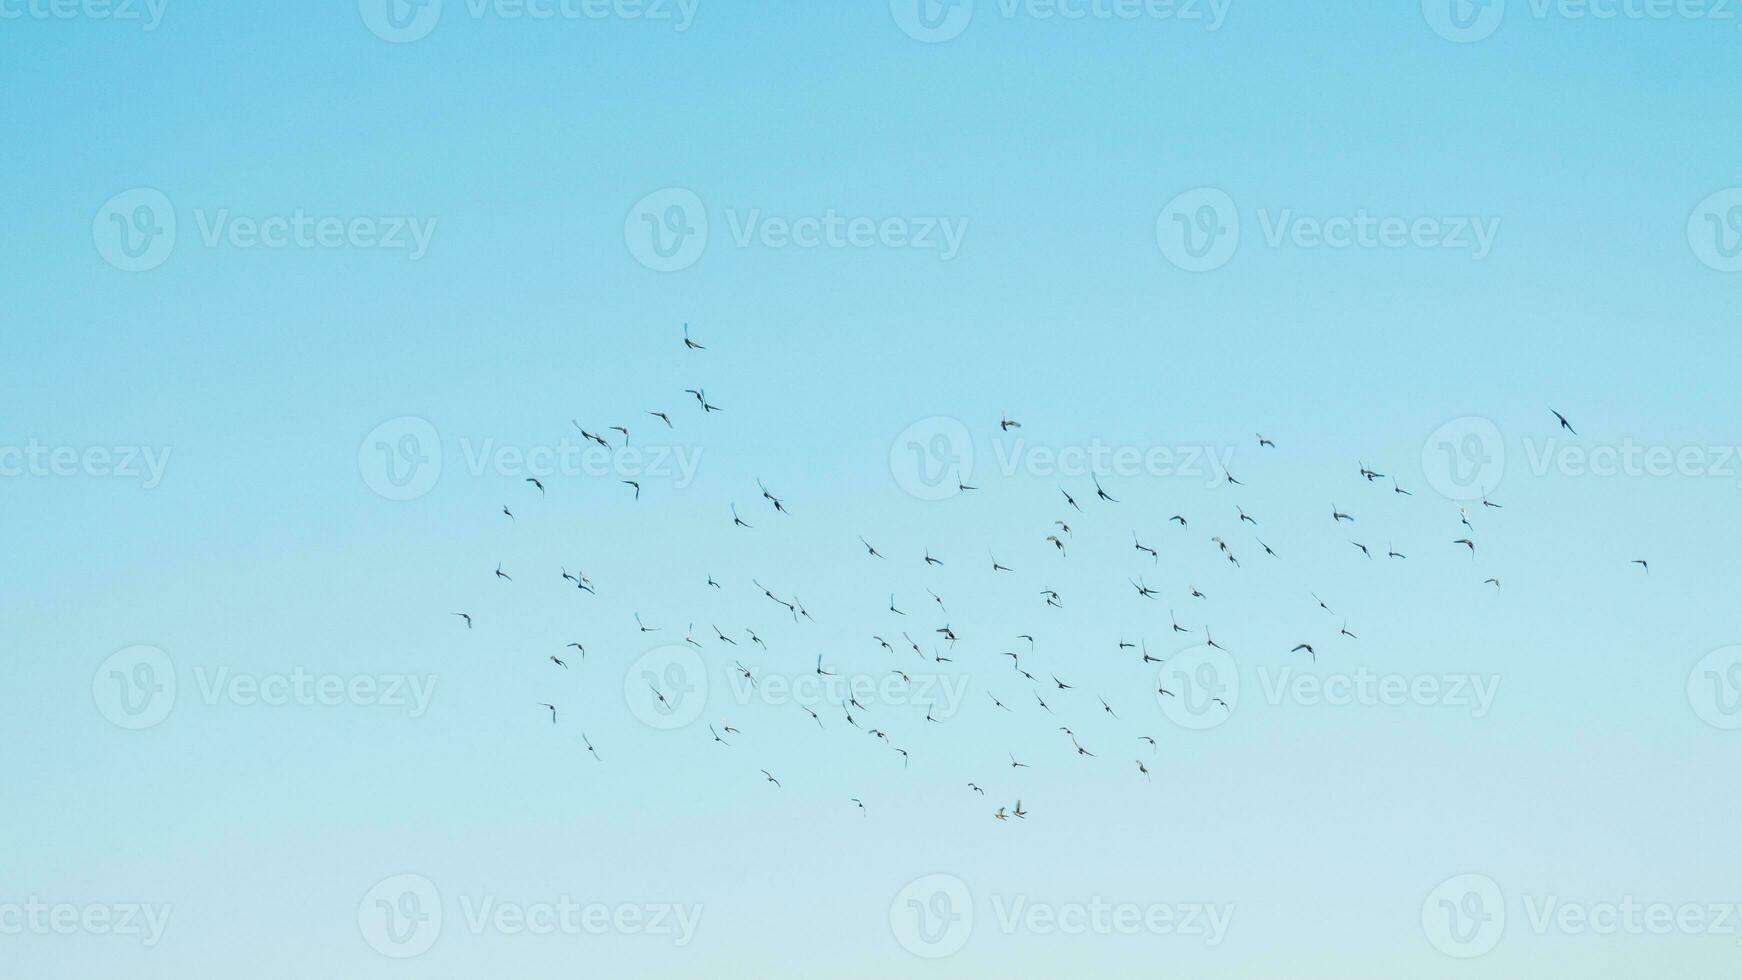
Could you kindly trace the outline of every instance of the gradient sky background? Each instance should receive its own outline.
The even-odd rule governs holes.
[[[0,361],[5,446],[148,447],[171,453],[161,484],[93,474],[5,476],[0,738],[13,749],[0,902],[172,903],[173,919],[156,948],[122,936],[0,936],[9,972],[38,977],[625,975],[666,976],[1308,976],[1735,975],[1738,937],[1536,934],[1525,901],[1742,902],[1734,762],[1742,734],[1707,724],[1686,693],[1696,661],[1742,637],[1735,596],[1739,474],[1595,477],[1530,466],[1542,446],[1733,447],[1742,280],[1703,263],[1686,230],[1696,204],[1742,182],[1742,132],[1731,109],[1739,21],[1571,18],[1514,0],[1491,38],[1448,42],[1413,2],[1361,10],[1235,0],[1219,30],[1177,20],[1042,19],[981,0],[960,37],[930,45],[903,33],[887,4],[701,4],[693,23],[481,16],[450,0],[427,38],[387,44],[351,3],[252,5],[170,0],[159,25],[26,16],[0,21],[5,358]],[[827,709],[823,733],[794,705],[732,704],[726,668],[753,653],[760,676],[900,669],[967,679],[968,701],[940,728],[913,705],[872,704],[864,716],[913,752],[913,767]],[[639,502],[612,475],[551,478],[543,500],[514,474],[467,472],[466,446],[574,444],[570,419],[701,452],[693,483],[647,477]],[[632,612],[665,632],[757,629],[769,652],[705,642],[711,693],[703,718],[745,729],[733,747],[644,725],[624,696],[625,672],[650,647]],[[996,471],[1001,412],[1035,445],[1215,448],[1246,487],[1192,477],[1104,479],[1119,505],[1092,506],[1088,480]],[[1239,663],[1243,702],[1223,725],[1194,733],[1168,720],[1126,639],[1175,655],[1167,608],[1193,628],[1208,621]],[[1268,247],[1257,214],[1498,217],[1493,252]],[[767,214],[966,218],[961,252],[737,247],[727,218],[756,208]],[[696,937],[473,935],[460,898],[524,902],[700,903]],[[1234,904],[1229,937],[1002,935],[993,901]],[[1494,710],[1265,703],[1257,670],[1499,677]],[[195,222],[228,213],[437,219],[427,256],[369,248],[207,248]],[[393,707],[206,704],[195,671],[262,677],[298,669],[341,676],[435,675],[436,695],[422,718]],[[1448,419],[1490,419],[1505,440],[1499,511],[1475,507],[1476,560],[1457,547],[1457,509],[1423,474],[1423,446]],[[377,882],[406,872],[436,883],[448,920],[434,949],[404,962],[383,957],[360,935],[358,904]],[[1470,963],[1441,954],[1423,933],[1422,903],[1441,881],[1487,874],[1508,896],[1505,939]],[[1242,244],[1222,269],[1183,273],[1157,248],[1156,216],[1177,193],[1223,189],[1240,206]],[[890,449],[912,422],[960,418],[974,437],[978,493],[927,502],[904,492]],[[890,903],[911,880],[941,871],[966,883],[976,915],[966,948],[940,961],[914,957],[891,930]],[[682,272],[651,272],[626,246],[625,217],[642,196],[672,186],[700,195],[712,226],[705,254]],[[444,460],[435,489],[412,502],[383,500],[360,474],[359,448],[377,424],[409,415],[435,426]],[[112,725],[92,697],[105,658],[135,643],[167,651],[180,688],[170,716],[143,732]],[[132,274],[104,262],[92,224],[106,200],[140,186],[168,196],[180,228],[167,262]],[[868,636],[941,626],[922,588],[943,594],[961,640],[947,666],[882,652]],[[1043,714],[998,652],[1038,638],[1023,664],[1077,683]],[[818,623],[795,626],[748,581],[801,596]],[[1409,499],[1357,477],[1357,460],[1399,477]],[[1063,560],[1041,539],[1065,516],[1077,531]],[[543,659],[577,638],[589,649],[563,673]],[[726,411],[704,418],[681,389],[699,385]],[[557,568],[586,570],[599,595],[566,589]],[[1055,725],[1070,724],[1099,758],[1077,759]],[[783,519],[756,496],[760,476],[794,511]],[[988,818],[1019,796],[1033,815],[1018,824]],[[1368,563],[1348,539],[1411,555]],[[1139,574],[1165,598],[1145,604],[1125,581]],[[1129,547],[1132,530],[1163,551],[1156,565]],[[1265,560],[1234,506],[1283,557]],[[1209,535],[1227,537],[1243,567],[1223,564]],[[686,320],[709,351],[680,347]]]

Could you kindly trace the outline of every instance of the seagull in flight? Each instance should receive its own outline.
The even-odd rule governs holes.
[[[1649,573],[1649,563],[1645,560],[1633,560],[1629,563],[1640,565],[1648,575]]]
[[[667,425],[668,429],[673,428],[672,422],[667,414],[661,411],[650,411],[645,414],[658,418]]]
[[[766,781],[772,783],[777,786],[777,788],[781,787],[780,782],[770,773],[765,769],[759,771],[766,777]]]
[[[598,761],[602,761],[584,732],[581,735],[583,743],[587,751]]]
[[[881,554],[865,539],[861,535],[859,539],[865,546],[870,556],[875,557],[880,559],[886,557]]]
[[[686,321],[683,326],[683,343],[686,349],[697,350],[704,350],[707,348],[692,340],[689,336],[689,328]]]
[[[638,500],[641,488],[639,482],[628,480],[620,480],[622,484],[631,486],[634,490],[634,499]]]
[[[1098,475],[1091,473],[1091,476],[1094,483],[1097,498],[1109,502],[1117,503],[1118,500],[1105,493],[1098,481]]]
[[[1309,653],[1315,663],[1316,661],[1316,652],[1311,644],[1303,642],[1292,648],[1290,652],[1298,652],[1303,650]]]
[[[452,614],[457,617],[462,618],[465,622],[468,629],[472,629],[472,618],[469,614],[457,612]]]
[[[1557,418],[1560,428],[1564,429],[1572,434],[1576,436],[1577,434],[1564,415],[1555,410],[1551,409],[1551,413]]]
[[[1276,448],[1276,444],[1271,440],[1267,438],[1261,433],[1257,434],[1258,443],[1262,449],[1262,447]]]
[[[549,711],[552,724],[554,725],[557,720],[557,710],[555,705],[547,703],[539,703],[541,706],[546,707]]]
[[[743,527],[748,529],[754,527],[741,520],[735,509],[735,504],[730,505],[734,526]]]
[[[1343,521],[1354,522],[1354,518],[1347,514],[1341,512],[1337,509],[1335,504],[1333,504],[1333,517],[1334,521]]]
[[[523,482],[532,484],[540,493],[543,497],[545,493],[545,488],[541,481],[533,477],[528,477],[523,480]]]
[[[1001,413],[1000,427],[1001,431],[1007,431],[1013,428],[1021,428],[1021,423],[1010,419]]]

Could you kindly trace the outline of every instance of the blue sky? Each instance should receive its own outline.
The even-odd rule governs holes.
[[[1593,931],[1578,916],[1628,899],[1677,911],[1742,902],[1731,824],[1738,698],[1735,409],[1742,140],[1723,96],[1742,34],[1725,6],[1510,4],[1336,11],[1295,4],[1065,6],[980,0],[921,19],[906,5],[437,4],[389,21],[378,5],[71,4],[0,2],[5,240],[0,485],[7,497],[1,733],[14,752],[13,850],[0,877],[0,944],[21,975],[471,977],[485,968],[658,976],[1137,975],[1435,976],[1734,972],[1737,927]],[[684,936],[632,924],[534,935],[477,911],[563,903],[699,916]],[[1225,935],[1051,931],[1013,907],[1068,919],[1097,905],[1229,920]],[[78,910],[168,909],[161,936],[29,926],[32,900]],[[801,710],[817,659],[869,687],[855,732],[835,704]],[[1175,214],[1240,235],[1196,272]],[[1157,683],[1194,698],[1238,689],[1225,719],[1158,702]],[[381,899],[443,921],[434,934],[381,927]],[[670,728],[641,684],[650,670],[696,721]],[[927,480],[971,459],[973,492],[945,494]],[[1444,925],[1442,898],[1506,926]],[[889,679],[897,669],[946,698],[935,705]],[[796,624],[750,580],[815,614]],[[1080,452],[1118,503],[1097,502]],[[588,453],[573,420],[615,447]],[[1229,659],[1194,646],[1208,624]],[[1019,797],[1030,817],[992,820]]]

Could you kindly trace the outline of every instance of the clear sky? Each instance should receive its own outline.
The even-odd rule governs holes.
[[[1734,843],[1742,694],[1736,389],[1742,285],[1742,136],[1732,105],[1742,14],[1720,3],[1310,5],[1284,2],[628,3],[225,4],[203,0],[0,0],[2,286],[0,728],[11,774],[0,876],[0,972],[32,977],[917,976],[1732,976],[1742,949],[1742,861]],[[857,677],[855,730],[833,698]],[[797,623],[751,579],[815,617]]]

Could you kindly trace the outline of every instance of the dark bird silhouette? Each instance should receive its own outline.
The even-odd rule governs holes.
[[[1551,409],[1551,413],[1557,418],[1560,427],[1565,430],[1576,436],[1577,434],[1564,415],[1555,410]]]

